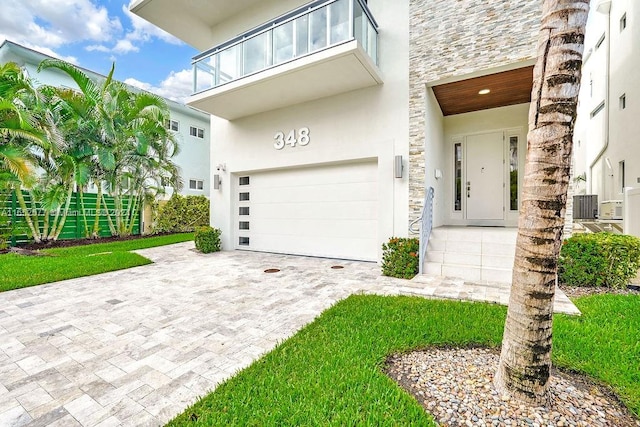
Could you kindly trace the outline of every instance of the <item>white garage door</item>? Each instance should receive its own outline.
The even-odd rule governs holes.
[[[307,168],[289,169],[236,176],[236,243],[238,249],[361,260],[377,260],[378,249],[377,224],[378,191],[377,186],[377,162],[368,162]]]

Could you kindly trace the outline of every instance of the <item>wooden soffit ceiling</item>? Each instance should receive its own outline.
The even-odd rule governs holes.
[[[450,83],[434,86],[432,88],[444,116],[500,107],[530,102],[533,77],[533,66],[526,67],[512,70]],[[490,93],[482,95],[478,93],[484,89],[489,89]]]

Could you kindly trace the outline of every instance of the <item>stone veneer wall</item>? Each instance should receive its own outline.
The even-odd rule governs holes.
[[[410,89],[409,112],[410,116],[409,131],[410,152],[409,167],[409,221],[419,217],[424,199],[425,189],[425,97],[427,84],[446,78],[466,75],[476,71],[490,69],[535,58],[538,32],[541,15],[541,2],[537,0],[410,0],[410,64],[409,69]]]

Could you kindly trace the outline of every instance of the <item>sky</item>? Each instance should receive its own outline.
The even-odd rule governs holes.
[[[128,11],[133,0],[0,0],[2,4],[0,11],[0,44],[6,39],[51,56],[59,58],[106,76],[114,62],[116,79],[183,103],[192,91],[192,77],[191,58],[200,52]]]

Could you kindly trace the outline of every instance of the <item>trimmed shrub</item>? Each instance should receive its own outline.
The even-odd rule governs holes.
[[[389,242],[382,245],[383,252],[382,269],[382,273],[386,276],[410,279],[414,277],[419,272],[419,240],[416,238],[401,238],[391,237]]]
[[[575,235],[564,241],[558,262],[558,278],[560,283],[572,286],[581,286],[623,288],[636,276],[640,267],[640,239],[633,236],[608,233],[588,233]]]
[[[220,240],[221,230],[208,226],[196,227],[194,239],[196,249],[203,253],[207,253],[216,252],[221,250],[221,242]]]
[[[154,231],[157,232],[193,232],[198,226],[207,226],[209,223],[210,201],[204,196],[184,196],[174,193],[170,200],[159,208]]]

